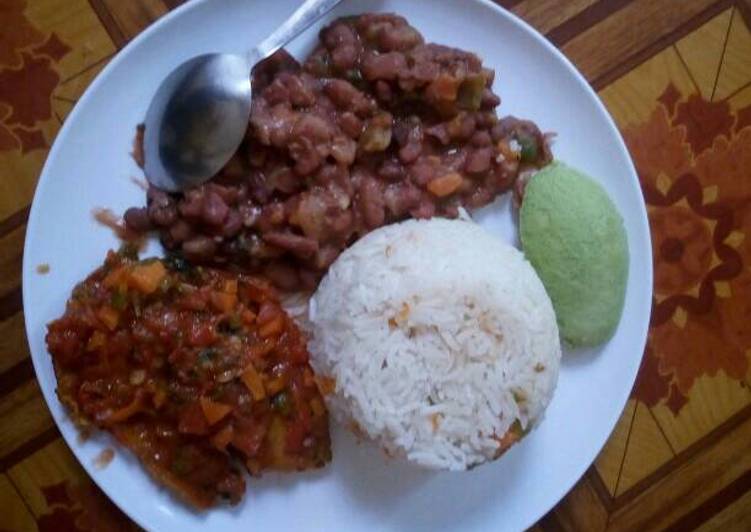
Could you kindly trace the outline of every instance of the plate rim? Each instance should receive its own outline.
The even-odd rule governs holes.
[[[191,0],[179,6],[158,19],[141,32],[116,53],[112,59],[87,87],[57,133],[38,178],[30,208],[25,238],[22,265],[22,303],[24,309],[29,308],[28,303],[32,275],[31,254],[26,252],[41,216],[38,201],[40,190],[49,179],[52,163],[65,143],[57,141],[65,137],[78,115],[98,88],[130,53],[152,34],[161,31],[162,27],[186,13],[211,3],[216,0]],[[596,92],[569,58],[536,29],[511,11],[490,0],[470,0],[494,11],[524,31],[562,64],[595,106],[598,114],[603,119],[617,140],[618,148],[628,165],[627,169],[640,196],[638,219],[641,240],[650,245],[645,245],[645,254],[641,259],[648,264],[643,285],[648,286],[651,301],[653,287],[653,261],[650,232],[645,201],[635,166],[622,135],[613,118]],[[540,505],[535,512],[536,516],[524,528],[529,528],[558,504],[583,476],[593,463],[610,437],[627,404],[640,367],[647,341],[651,311],[651,303],[643,311],[644,318],[639,329],[639,340],[633,344],[641,349],[638,355],[633,355],[632,368],[629,379],[630,386],[626,387],[616,403],[622,406],[613,412],[605,424],[609,429],[596,445],[598,452],[587,461],[582,461],[575,474],[558,483],[557,495],[549,505]],[[46,405],[63,439],[73,455],[92,481],[119,509],[142,528],[149,530],[149,524],[143,521],[141,516],[130,511],[126,499],[120,496],[120,492],[107,489],[103,486],[101,477],[96,474],[96,465],[87,461],[76,449],[76,437],[74,433],[68,434],[62,428],[63,417],[52,407],[52,402],[59,402],[55,389],[49,390],[39,385]],[[38,354],[30,348],[30,356],[37,381],[42,372],[38,358],[49,355],[48,351]],[[29,320],[24,311],[24,322],[27,344],[31,347]]]

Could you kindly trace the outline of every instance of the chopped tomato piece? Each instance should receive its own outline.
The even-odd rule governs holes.
[[[315,383],[314,376],[312,372],[309,368],[305,368],[303,372],[303,383],[305,387],[311,387],[316,384]]]
[[[290,349],[290,360],[295,363],[300,364],[306,364],[309,359],[309,354],[307,350],[304,346],[298,346],[298,348],[294,348]]]
[[[304,426],[300,423],[292,423],[287,428],[285,438],[285,450],[290,453],[298,453],[302,448],[302,443],[305,437],[306,433]]]
[[[311,428],[311,424],[312,420],[311,415],[311,409],[306,401],[298,400],[297,405],[297,422],[304,430],[304,432],[308,432]]]
[[[211,345],[214,341],[216,336],[214,330],[213,325],[204,321],[192,320],[188,335],[188,341],[194,346],[198,346],[203,347]]]
[[[207,309],[207,302],[205,296],[203,292],[197,290],[193,290],[180,299],[179,306],[187,310],[195,310],[199,311]]]
[[[103,417],[103,422],[106,424],[111,424],[120,423],[125,421],[143,409],[143,394],[137,393],[133,399],[129,404],[122,408],[113,412],[110,414]]]
[[[180,416],[178,427],[179,432],[187,434],[191,434],[200,435],[205,434],[208,430],[208,425],[207,420],[202,410],[201,406],[197,403],[192,403],[183,410]]]
[[[272,320],[264,324],[263,324],[259,330],[259,336],[262,338],[267,338],[277,336],[281,333],[284,328],[284,316],[278,316]]]
[[[152,397],[152,401],[154,406],[157,410],[161,408],[164,404],[167,398],[167,394],[166,391],[160,388],[155,391]]]
[[[245,419],[241,419],[236,423],[231,445],[250,458],[256,456],[259,452],[267,434],[267,429],[266,425],[255,422]]]
[[[326,411],[321,401],[317,398],[313,398],[310,404],[314,417],[320,417],[324,415]]]
[[[257,320],[259,324],[263,325],[270,322],[276,318],[281,314],[281,310],[276,304],[269,302],[264,302],[261,306],[259,311],[257,315]]]
[[[250,475],[253,476],[260,476],[262,468],[259,460],[252,458],[246,461],[246,466]]]
[[[256,358],[262,358],[270,354],[274,350],[276,346],[275,342],[267,340],[262,343],[260,343],[250,347],[249,350],[251,357]]]

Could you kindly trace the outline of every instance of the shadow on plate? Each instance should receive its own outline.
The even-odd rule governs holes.
[[[488,509],[501,497],[507,484],[523,474],[518,465],[525,461],[517,458],[524,452],[523,445],[513,448],[503,458],[503,475],[499,462],[487,464],[470,471],[460,472],[433,471],[420,468],[402,460],[389,458],[371,442],[360,442],[348,432],[337,427],[335,433],[334,462],[331,473],[341,488],[340,493],[359,510],[371,514],[374,523],[379,523],[376,528],[410,531],[417,530],[435,530],[435,523],[442,523],[442,529],[456,529],[469,525],[476,516]]]

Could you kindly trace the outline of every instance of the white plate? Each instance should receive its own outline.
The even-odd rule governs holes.
[[[613,339],[599,349],[564,356],[558,389],[541,426],[498,461],[466,473],[428,473],[387,461],[377,450],[358,444],[336,427],[334,431],[333,463],[320,472],[291,475],[270,474],[259,480],[249,480],[246,498],[238,507],[217,509],[200,515],[187,509],[152,482],[129,453],[119,451],[110,466],[98,471],[93,463],[100,450],[113,443],[104,435],[82,444],[55,394],[55,379],[44,341],[46,323],[60,315],[73,286],[101,263],[107,250],[118,245],[110,232],[92,221],[92,208],[106,206],[118,212],[144,201],[144,193],[130,179],[140,174],[129,155],[135,125],[142,119],[153,92],[166,73],[186,58],[209,51],[240,51],[258,41],[293,10],[298,0],[195,0],[160,20],[121,51],[88,89],[59,133],[39,182],[28,225],[23,268],[23,290],[26,327],[39,383],[61,432],[86,470],[116,504],[144,528],[160,530],[348,530],[521,530],[536,521],[566,493],[589,466],[611,432],[632,387],[644,346],[650,309],[652,278],[650,241],[644,205],[635,171],[619,133],[595,94],[568,61],[530,27],[488,1],[380,0],[345,1],[332,16],[369,11],[395,11],[407,17],[429,40],[475,51],[497,72],[496,90],[502,97],[501,113],[533,119],[545,130],[558,132],[554,155],[600,179],[623,214],[629,239],[630,271],[623,318]],[[515,240],[508,198],[483,211],[477,218],[500,237]],[[315,40],[317,27],[296,41],[290,49],[297,57],[305,53]],[[34,270],[40,263],[50,263],[51,273],[41,276]]]

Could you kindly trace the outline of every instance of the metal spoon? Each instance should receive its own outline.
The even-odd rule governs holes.
[[[209,179],[223,167],[237,150],[245,135],[251,110],[251,70],[260,61],[267,58],[297,36],[338,4],[342,0],[307,0],[275,31],[247,54],[205,54],[189,60],[178,67],[163,81],[152,100],[145,119],[144,149],[146,178],[152,185],[167,191],[177,191],[201,184]]]

